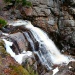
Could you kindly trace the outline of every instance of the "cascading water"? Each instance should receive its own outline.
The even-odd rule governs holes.
[[[43,66],[44,65],[48,70],[52,69],[52,67],[54,64],[58,64],[62,65],[63,64],[67,64],[71,61],[74,60],[68,56],[62,55],[57,48],[52,40],[50,39],[49,38],[45,32],[39,28],[35,27],[28,21],[23,21],[25,20],[21,21],[23,20],[18,20],[18,21],[10,23],[8,24],[10,25],[17,26],[21,26],[22,25],[29,30],[30,33],[26,32],[23,33],[26,38],[30,44],[31,47],[33,52],[37,55],[39,59]],[[38,43],[38,47],[36,51],[35,43],[36,45],[35,41],[36,42]],[[35,40],[34,42],[33,38],[34,36]],[[32,37],[31,35],[32,33]]]
[[[20,64],[22,64],[24,58],[30,56],[28,57],[32,57],[32,52],[28,51],[26,51],[28,52],[24,51],[21,53],[20,53],[17,55],[13,52],[10,46],[12,46],[13,43],[8,41],[5,39],[2,40],[5,42],[5,45],[7,53],[8,53]]]

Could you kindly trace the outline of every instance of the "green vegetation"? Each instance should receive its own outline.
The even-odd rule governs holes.
[[[22,5],[25,6],[32,6],[32,3],[30,1],[22,0]]]
[[[20,4],[24,6],[26,6],[31,7],[32,5],[33,4],[29,1],[25,0],[15,0],[15,6],[16,6]],[[5,3],[12,3],[12,0],[4,0]]]
[[[4,0],[5,3],[10,2],[12,1],[10,0]]]
[[[2,56],[5,57],[8,55],[9,55],[6,51],[4,47],[4,42],[0,37],[0,57],[2,57]],[[0,58],[0,59],[1,59],[2,58]]]
[[[25,60],[26,62],[21,65],[28,71],[30,75],[38,75],[38,72],[35,70],[34,69],[33,65],[34,67],[33,63],[31,66],[29,63],[27,59]]]
[[[5,20],[0,18],[0,28],[5,27],[7,23]]]
[[[10,65],[9,67],[13,70],[9,73],[12,75],[16,75],[14,74],[19,75],[30,75],[28,71],[21,66],[20,65],[18,66]]]
[[[21,75],[38,75],[38,74],[34,72],[32,68],[29,66],[28,65],[28,69],[24,69],[23,67],[19,65],[19,66],[10,65],[9,67],[12,69],[12,72],[9,74],[14,75],[14,74],[18,75],[16,74]]]
[[[37,75],[39,74],[35,71],[34,71],[32,66],[28,65],[27,66],[26,68],[27,70],[30,74],[31,75]]]

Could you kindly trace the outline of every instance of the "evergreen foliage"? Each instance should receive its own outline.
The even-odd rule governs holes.
[[[14,1],[15,2],[15,6],[21,4],[24,6],[30,6],[28,7],[32,6],[32,3],[30,1],[24,0],[4,0],[5,3],[12,3]]]
[[[5,27],[7,23],[5,20],[0,18],[0,28]]]

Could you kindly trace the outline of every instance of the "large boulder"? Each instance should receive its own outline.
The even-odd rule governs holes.
[[[28,50],[28,43],[27,41],[21,32],[14,33],[9,35],[10,38],[11,38],[12,41],[14,42],[14,45],[18,46],[14,49],[14,52],[19,53],[23,52],[25,50],[26,51]],[[14,42],[14,41],[16,41]],[[16,43],[15,43],[16,42]]]

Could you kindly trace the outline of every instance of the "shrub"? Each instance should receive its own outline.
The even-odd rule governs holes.
[[[11,0],[4,0],[5,3],[13,1]]]
[[[5,27],[7,23],[5,20],[0,18],[0,28]]]
[[[25,6],[30,6],[28,7],[32,6],[32,3],[30,1],[22,0],[22,5]]]
[[[15,6],[21,4],[24,6],[30,6],[28,7],[32,6],[32,3],[30,1],[24,0],[15,0]],[[12,0],[4,0],[5,3],[12,3]]]

